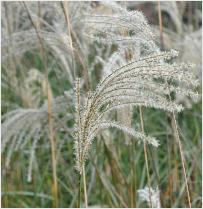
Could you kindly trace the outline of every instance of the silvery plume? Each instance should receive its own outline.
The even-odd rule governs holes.
[[[147,136],[142,133],[115,121],[107,120],[106,115],[112,111],[125,107],[144,106],[171,112],[174,111],[179,112],[183,109],[182,105],[176,104],[175,102],[168,99],[169,92],[179,93],[188,95],[193,97],[197,97],[197,93],[191,89],[190,90],[178,87],[176,84],[182,82],[186,87],[187,85],[195,87],[198,83],[191,72],[192,64],[179,64],[166,62],[178,55],[177,51],[173,50],[166,52],[154,52],[149,55],[130,62],[114,70],[109,74],[108,74],[102,79],[93,92],[89,92],[86,101],[83,105],[81,101],[80,90],[80,79],[76,79],[76,121],[75,144],[76,166],[77,170],[80,172],[88,156],[88,152],[90,148],[92,141],[101,130],[109,128],[117,128],[141,141],[144,141],[156,147],[160,144],[155,138]]]

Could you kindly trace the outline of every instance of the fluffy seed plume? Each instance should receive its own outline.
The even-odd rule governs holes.
[[[164,61],[168,60],[178,55],[179,54],[174,50],[167,52],[157,52],[150,55],[131,62],[107,74],[99,84],[94,92],[89,93],[86,103],[82,109],[80,106],[80,83],[78,78],[76,81],[76,118],[77,123],[76,127],[75,142],[76,168],[80,173],[82,166],[87,158],[92,141],[100,130],[115,127],[130,135],[135,137],[135,138],[146,142],[156,147],[159,145],[158,141],[152,137],[146,136],[131,128],[115,122],[105,120],[105,116],[108,112],[128,106],[144,106],[171,112],[174,111],[179,112],[183,109],[182,105],[176,104],[175,102],[167,100],[167,95],[172,92],[178,92],[182,91],[182,93],[195,96],[197,94],[192,91],[188,91],[177,87],[178,82],[185,83],[185,85],[191,85],[196,86],[197,84],[193,77],[190,68],[193,66],[189,64],[169,64]]]

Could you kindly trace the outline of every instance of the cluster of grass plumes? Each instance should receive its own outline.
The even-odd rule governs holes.
[[[183,42],[169,46],[164,50],[160,45],[156,27],[152,28],[143,12],[127,9],[128,2],[105,2],[3,2],[2,7],[2,120],[2,191],[3,206],[22,207],[74,207],[99,205],[97,207],[163,207],[188,206],[187,197],[192,206],[199,206],[201,188],[198,182],[201,173],[198,161],[201,152],[199,148],[200,128],[200,99],[199,92],[200,80],[195,72],[199,65],[199,61],[195,61],[195,65],[183,59],[183,50],[179,47]],[[163,3],[162,9],[171,15],[177,31],[181,33],[181,16],[176,3]],[[179,98],[187,98],[193,108],[189,112]],[[169,8],[176,8],[172,12]],[[178,113],[179,119],[174,116]],[[166,34],[164,29],[164,40]]]

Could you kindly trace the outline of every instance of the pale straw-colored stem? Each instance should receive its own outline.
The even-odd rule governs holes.
[[[144,151],[145,161],[147,173],[147,179],[149,191],[149,194],[150,206],[152,209],[152,201],[151,194],[152,196],[151,191],[151,181],[149,171],[149,166],[148,162],[147,149],[146,143],[144,140]],[[142,133],[144,134],[144,125],[143,112],[142,107],[139,107],[140,116],[141,128]]]
[[[177,123],[174,110],[172,112],[172,117],[174,125],[175,130],[175,134],[179,149],[181,160],[181,161],[184,177],[186,187],[188,202],[190,209],[191,207],[191,200],[189,190],[188,182],[186,174],[185,163],[182,147],[182,146],[179,135]],[[159,23],[160,37],[162,48],[162,49],[164,48],[163,35],[162,17],[161,12],[161,8],[160,1],[158,0],[158,9]],[[169,91],[169,97],[171,103],[172,101],[170,93],[170,88]]]
[[[75,74],[75,70],[74,57],[74,51],[72,38],[71,31],[71,25],[69,15],[68,6],[68,2],[66,1],[62,2],[61,3],[61,4],[64,14],[68,29],[69,44],[70,44],[72,59],[72,63],[73,75],[74,80],[76,76]]]
[[[23,4],[25,8],[29,18],[36,32],[37,36],[38,37],[41,49],[41,56],[44,64],[45,78],[46,85],[46,89],[48,104],[48,119],[49,133],[49,137],[51,149],[52,168],[53,186],[52,190],[54,199],[54,203],[53,205],[54,207],[58,207],[58,192],[57,175],[57,171],[56,166],[57,168],[56,151],[56,145],[54,137],[53,123],[52,118],[52,100],[51,91],[49,87],[48,76],[47,58],[45,52],[43,41],[37,27],[34,22],[32,18],[28,8],[25,2],[23,2]],[[40,27],[40,24],[38,24],[38,27]]]
[[[181,160],[182,167],[184,178],[186,189],[188,202],[190,209],[191,207],[191,199],[189,189],[187,177],[186,172],[185,166],[185,162],[182,146],[178,130],[177,120],[176,119],[174,109],[172,112],[172,117],[174,125],[175,131],[176,140],[178,144]],[[168,86],[169,92],[169,97],[170,101],[172,101],[170,93],[170,90]]]

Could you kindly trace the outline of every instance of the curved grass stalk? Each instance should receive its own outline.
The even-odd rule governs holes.
[[[181,160],[182,167],[184,178],[186,189],[188,201],[189,206],[191,209],[191,199],[189,189],[187,177],[186,172],[185,166],[185,162],[183,154],[182,146],[179,135],[177,123],[174,110],[172,110],[172,115],[175,131],[176,139],[178,144]],[[164,48],[163,32],[162,19],[161,10],[160,1],[158,0],[158,9],[159,23],[160,37],[162,48]],[[170,88],[168,84],[169,96],[169,100],[172,101],[170,93]]]
[[[74,56],[74,51],[72,38],[71,31],[71,26],[69,17],[68,6],[68,2],[66,1],[62,2],[61,3],[60,1],[61,5],[65,18],[67,24],[68,32],[69,39],[71,51],[72,61],[73,75],[74,80],[75,78],[75,71]]]
[[[44,59],[44,66],[45,74],[46,88],[48,104],[48,118],[49,132],[49,136],[51,147],[52,168],[53,186],[52,190],[53,192],[54,202],[53,206],[56,207],[58,207],[58,190],[57,177],[57,173],[56,166],[57,168],[56,152],[56,145],[54,137],[53,123],[52,118],[52,106],[51,108],[52,100],[51,91],[50,91],[48,83],[48,74],[47,59],[44,48],[43,42],[39,33],[38,34],[38,29],[34,22],[33,21],[31,15],[27,6],[25,2],[23,2],[23,4],[25,8],[29,18],[35,30],[39,40],[41,49],[41,56],[43,61]],[[39,24],[38,26],[40,26]]]
[[[178,144],[180,156],[181,158],[181,162],[184,178],[185,184],[187,195],[188,202],[190,209],[191,207],[191,199],[189,190],[188,181],[186,173],[185,162],[182,146],[182,145],[179,134],[177,122],[175,115],[175,113],[176,112],[172,111],[172,117],[174,125],[175,131],[176,140]],[[169,98],[171,102],[171,96],[169,92]],[[169,90],[170,92],[170,89]]]

